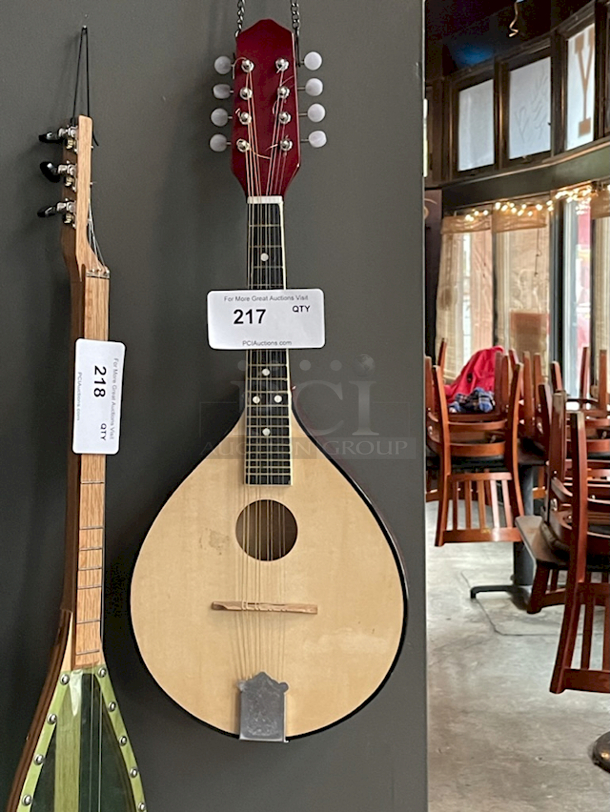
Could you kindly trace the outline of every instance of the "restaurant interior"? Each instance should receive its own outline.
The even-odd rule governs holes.
[[[430,810],[577,811],[607,808],[610,789],[610,366],[610,10],[609,1],[555,0],[429,0],[426,7],[425,198],[426,291],[426,396],[430,742]]]

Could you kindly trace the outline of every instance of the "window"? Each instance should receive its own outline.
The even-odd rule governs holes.
[[[494,164],[495,157],[494,144],[494,83],[491,79],[459,91],[458,98],[458,171],[463,171],[475,168]]]
[[[567,40],[567,100],[566,141],[565,148],[570,149],[588,143],[594,139],[595,85],[595,25],[591,24]]]
[[[519,357],[524,352],[541,353],[543,368],[548,364],[549,313],[549,229],[547,208],[544,203],[535,201],[528,204],[517,204],[512,207],[494,211],[493,220],[496,283],[496,342],[507,348],[515,349]]]
[[[509,159],[519,158],[551,150],[551,59],[548,57],[509,71],[509,118],[508,155]]]
[[[577,396],[579,387],[579,369],[583,346],[591,346],[591,209],[589,199],[565,201],[564,206],[564,265],[563,274],[564,296],[563,336],[564,350],[563,377],[564,386],[570,395]]]
[[[455,378],[465,363],[475,351],[493,345],[493,302],[491,225],[489,216],[474,218],[468,215],[443,218],[441,261],[437,298],[437,336],[439,341],[445,336],[448,340],[445,374],[448,378]]]

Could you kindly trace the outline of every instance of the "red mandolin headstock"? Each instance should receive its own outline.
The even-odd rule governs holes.
[[[300,152],[296,62],[293,33],[272,20],[264,19],[237,35],[233,90],[234,100],[231,145],[233,171],[248,196],[284,196],[286,189],[299,168]]]

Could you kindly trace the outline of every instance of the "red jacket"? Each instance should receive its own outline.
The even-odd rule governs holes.
[[[454,382],[445,386],[448,403],[452,402],[457,392],[466,395],[471,393],[474,388],[479,387],[487,391],[494,391],[495,365],[495,357],[497,352],[504,353],[504,348],[500,346],[483,349],[475,352],[465,365]]]

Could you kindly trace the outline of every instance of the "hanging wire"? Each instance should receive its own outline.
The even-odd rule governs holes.
[[[516,0],[513,7],[514,9],[514,17],[509,25],[509,37],[513,37],[518,35],[520,33],[517,24],[519,17],[519,4],[524,0]]]
[[[87,26],[83,26],[80,34],[74,95],[71,123],[74,126],[77,120],[77,107],[79,94],[81,83],[81,67],[83,60],[83,51],[84,53],[85,92],[86,94],[86,115],[90,118],[90,79],[89,56],[89,43],[88,30]],[[100,146],[93,132],[93,142],[96,146]]]
[[[295,48],[297,59],[297,63],[300,64],[299,49],[300,21],[300,10],[298,0],[290,0],[291,16],[295,40]],[[237,0],[237,16],[235,36],[237,37],[242,31],[245,16],[246,0]]]

